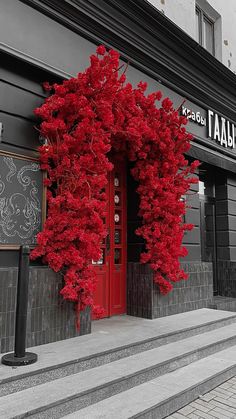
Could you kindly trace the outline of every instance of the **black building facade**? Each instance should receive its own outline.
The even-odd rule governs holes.
[[[236,135],[236,76],[145,0],[114,1],[76,0],[72,2],[52,0],[2,0],[0,33],[1,37],[0,51],[1,57],[0,120],[2,129],[0,147],[0,173],[3,177],[4,157],[32,164],[37,160],[38,134],[33,110],[43,102],[45,95],[42,89],[42,81],[59,82],[84,70],[89,64],[89,57],[100,43],[118,50],[123,60],[129,62],[127,77],[134,85],[141,80],[147,81],[150,91],[161,90],[164,97],[168,96],[184,115],[189,117],[188,129],[194,136],[188,159],[200,159],[199,182],[184,198],[190,206],[185,217],[186,221],[195,225],[194,229],[185,235],[184,242],[189,252],[183,263],[183,267],[189,274],[189,280],[178,283],[168,296],[161,296],[152,281],[152,273],[149,267],[139,264],[139,255],[143,245],[133,233],[138,222],[134,184],[129,175],[127,181],[128,194],[127,211],[127,314],[143,317],[154,318],[205,307],[219,307],[233,310],[236,296]],[[73,305],[61,301],[59,295],[62,278],[44,266],[34,263],[30,269],[30,286],[28,310],[28,347],[71,337],[77,335]],[[18,255],[18,249],[11,240],[4,237],[0,224],[0,319],[0,334],[1,352],[7,352],[13,348]],[[89,333],[91,329],[90,314],[86,312],[81,314],[81,334]],[[39,196],[43,211],[43,194]]]

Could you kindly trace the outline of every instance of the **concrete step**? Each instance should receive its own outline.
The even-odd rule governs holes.
[[[152,349],[196,335],[219,329],[236,322],[236,313],[206,309],[202,309],[190,312],[153,320],[141,319],[128,316],[121,316],[96,322],[93,325],[92,334],[28,349],[38,354],[39,361],[35,364],[13,369],[0,364],[0,395],[5,395],[58,379],[116,361]],[[234,337],[225,338],[234,343]]]
[[[222,351],[165,375],[101,401],[74,413],[64,416],[64,419],[129,419],[133,418],[152,419],[161,419],[167,417],[195,399],[201,394],[203,394],[211,390],[236,374],[236,345],[232,348]],[[54,416],[47,416],[52,418]]]
[[[99,401],[113,396],[133,388],[137,388],[143,385],[148,385],[162,375],[167,376],[174,370],[179,369],[204,357],[208,357],[211,362],[209,355],[228,347],[236,344],[236,323],[208,332],[194,336],[118,360],[111,363],[43,384],[15,393],[0,398],[0,417],[5,419],[14,418],[22,418],[28,416],[36,418],[59,418],[66,414],[83,408]],[[235,366],[233,359],[223,364],[216,378],[225,377],[227,367],[236,368],[236,350],[235,353]],[[123,415],[118,417],[123,419]]]

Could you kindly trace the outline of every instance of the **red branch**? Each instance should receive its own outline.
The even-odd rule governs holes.
[[[129,83],[125,84],[125,74],[119,75],[119,54],[112,50],[107,52],[102,45],[97,50],[97,54],[90,57],[91,65],[86,71],[60,85],[56,84],[49,88],[55,92],[48,97],[43,105],[35,110],[35,114],[42,119],[40,130],[41,135],[48,140],[48,145],[40,147],[41,168],[47,170],[48,176],[46,183],[48,190],[48,215],[42,232],[37,235],[38,246],[31,253],[32,260],[40,256],[55,272],[63,270],[65,283],[61,293],[65,299],[76,302],[79,311],[90,305],[95,310],[93,298],[96,282],[95,274],[91,265],[91,260],[99,260],[101,252],[100,244],[107,234],[103,221],[106,207],[106,196],[102,191],[106,185],[108,172],[113,169],[109,159],[109,151],[113,148],[118,152],[126,152],[129,159],[136,163],[131,173],[139,183],[137,191],[140,196],[140,214],[144,224],[135,232],[146,240],[146,252],[141,255],[141,262],[150,264],[155,273],[154,280],[159,286],[161,293],[166,294],[172,289],[172,283],[188,277],[180,268],[179,258],[186,255],[187,251],[182,245],[184,231],[191,229],[192,225],[183,224],[182,219],[185,212],[185,203],[180,199],[188,190],[191,183],[197,181],[191,176],[199,162],[189,165],[183,154],[190,148],[191,136],[187,133],[184,126],[188,121],[173,108],[172,102],[166,97],[157,108],[156,102],[161,100],[161,92],[145,95],[147,85],[141,81],[135,89]],[[98,309],[97,316],[102,313]]]

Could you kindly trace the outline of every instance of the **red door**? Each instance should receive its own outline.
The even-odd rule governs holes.
[[[95,294],[94,302],[105,309],[104,317],[121,314],[126,312],[126,166],[124,162],[116,160],[114,164],[114,169],[109,175],[108,183],[106,191],[107,195],[107,213],[105,221],[108,233],[107,237],[102,247],[102,256],[100,260],[94,264],[98,279],[97,288]]]

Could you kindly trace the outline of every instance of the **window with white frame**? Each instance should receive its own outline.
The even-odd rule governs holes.
[[[196,38],[197,42],[213,55],[215,55],[215,27],[214,29],[215,22],[207,15],[203,9],[201,9],[197,4],[196,9]]]

